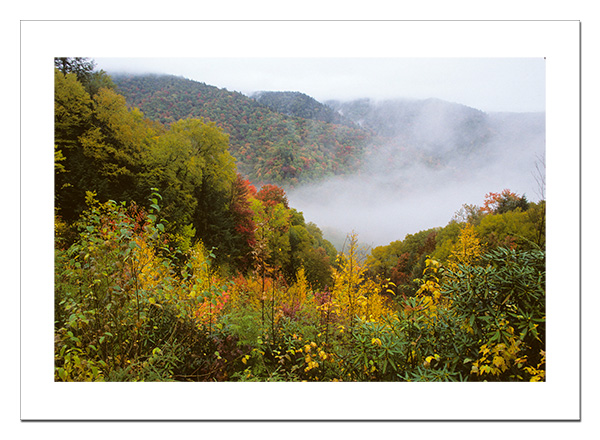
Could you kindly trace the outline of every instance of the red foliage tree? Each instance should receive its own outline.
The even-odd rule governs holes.
[[[230,210],[235,223],[234,229],[238,236],[239,245],[237,247],[239,264],[242,269],[247,269],[251,262],[252,251],[256,244],[255,232],[256,226],[253,217],[253,213],[249,199],[256,196],[256,188],[247,180],[245,180],[238,172],[232,188],[232,194]]]
[[[399,287],[399,292],[404,295],[403,288],[402,286],[409,284],[412,278],[411,276],[410,255],[407,251],[399,256],[396,266],[392,268],[390,277],[391,281]]]
[[[495,193],[491,192],[485,195],[484,205],[481,209],[481,212],[497,214],[513,210],[520,207],[523,211],[527,210],[528,204],[527,200],[525,196],[520,196],[508,189],[504,189],[501,193]]]
[[[262,201],[265,205],[271,207],[276,205],[282,203],[286,209],[290,209],[289,208],[287,197],[285,191],[280,187],[272,184],[268,184],[261,187],[256,196],[257,199]]]

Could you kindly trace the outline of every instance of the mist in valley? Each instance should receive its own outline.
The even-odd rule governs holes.
[[[445,226],[464,203],[482,206],[486,193],[499,192],[506,188],[518,194],[525,194],[529,201],[538,201],[540,197],[539,183],[536,179],[536,165],[543,161],[545,146],[545,113],[485,113],[472,108],[439,100],[374,102],[365,100],[347,103],[328,102],[334,109],[366,128],[383,134],[383,140],[368,148],[360,170],[355,174],[335,177],[321,183],[306,185],[288,192],[289,203],[303,213],[307,221],[316,223],[323,231],[325,236],[340,250],[348,233],[355,231],[361,243],[369,247],[384,245],[425,229]]]
[[[371,246],[383,245],[428,228],[445,226],[464,204],[482,205],[486,194],[507,188],[534,201],[539,200],[538,185],[534,176],[537,161],[543,160],[545,148],[545,113],[491,113],[495,111],[533,112],[545,109],[545,58],[278,58],[128,59],[99,59],[100,66],[106,70],[164,71],[251,95],[259,91],[278,92],[282,90],[300,91],[333,109],[339,115],[375,134],[375,142],[366,149],[360,169],[352,175],[338,176],[319,183],[286,189],[291,206],[304,213],[306,221],[316,223],[330,241],[340,249],[347,234],[355,230],[361,242]],[[374,99],[356,99],[360,94]],[[444,99],[424,99],[432,96]],[[395,99],[402,96],[412,99]]]

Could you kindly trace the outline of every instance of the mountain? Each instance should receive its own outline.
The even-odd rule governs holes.
[[[407,147],[415,147],[437,155],[445,153],[458,151],[465,153],[481,148],[489,140],[491,133],[487,114],[479,110],[460,104],[448,102],[437,99],[415,100],[398,99],[379,101],[375,101],[368,99],[361,99],[347,102],[333,101],[326,101],[327,105],[341,115],[351,120],[361,127],[376,133],[381,136],[398,141]]]
[[[139,108],[148,118],[167,124],[186,118],[200,118],[213,122],[230,136],[230,152],[236,158],[239,171],[255,184],[274,183],[289,188],[329,176],[352,173],[358,169],[365,149],[372,136],[369,132],[361,128],[315,119],[308,119],[275,111],[257,101],[237,92],[230,91],[180,77],[165,75],[118,75],[112,75],[119,92],[126,97],[128,105]]]
[[[290,202],[321,228],[329,241],[339,246],[348,231],[356,231],[364,244],[381,245],[415,231],[438,226],[444,223],[464,204],[480,205],[486,193],[507,190],[526,195],[531,202],[543,192],[534,174],[543,159],[545,148],[545,113],[486,113],[463,105],[437,100],[399,100],[377,101],[363,99],[346,102],[326,102],[333,108],[370,131],[376,132],[377,145],[366,150],[359,173],[301,187],[288,194]]]
[[[352,121],[330,107],[301,92],[293,92],[289,91],[283,92],[261,91],[250,95],[254,100],[276,112],[289,116],[297,117],[321,121],[327,123],[340,124],[356,128],[356,124]]]
[[[461,104],[435,99],[413,100],[408,99],[335,101],[320,102],[302,92],[256,92],[251,97],[181,77],[165,75],[113,75],[113,80],[129,105],[137,107],[149,118],[167,124],[185,118],[200,118],[213,122],[229,135],[230,152],[236,159],[239,172],[258,186],[271,182],[289,190],[308,183],[315,183],[331,177],[357,174],[401,175],[415,164],[434,169],[451,169],[458,175],[464,170],[487,161],[498,160],[499,154],[508,150],[522,153],[543,143],[545,114],[487,113]]]

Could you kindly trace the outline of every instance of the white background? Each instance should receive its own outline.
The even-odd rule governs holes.
[[[579,199],[578,195],[579,99],[579,22],[487,22],[332,22],[325,24],[312,22],[205,22],[201,23],[145,22],[21,22],[21,263],[15,257],[20,244],[14,239],[19,225],[13,222],[4,229],[9,240],[8,259],[4,267],[13,280],[5,315],[21,313],[21,339],[19,348],[14,322],[9,321],[3,334],[8,345],[3,357],[3,374],[11,401],[3,416],[14,426],[15,419],[387,419],[569,419],[579,419]],[[52,160],[52,57],[58,56],[317,56],[431,57],[448,56],[547,57],[548,223],[548,382],[541,384],[55,384],[52,380]],[[426,427],[420,424],[394,425],[395,433],[486,432],[486,436],[548,433],[546,425],[502,424],[491,430],[491,426],[437,423]],[[236,435],[276,432],[293,438],[341,429],[343,425],[301,424],[296,429],[289,425],[234,424]],[[412,16],[374,13],[377,2],[368,3],[371,14],[356,10],[353,16],[347,2],[346,9],[321,18],[395,18],[451,19],[460,18],[444,9],[428,9]],[[25,423],[18,426],[23,433],[43,433],[45,439],[72,430],[99,439],[113,424],[67,426]],[[115,425],[119,432],[174,437],[182,425],[160,424]],[[597,403],[590,388],[596,384],[594,369],[585,370],[582,414],[586,423],[593,422]],[[197,18],[311,18],[305,1],[302,11],[263,16],[243,8],[233,16],[197,14]],[[543,18],[533,9],[527,18],[582,19],[584,44],[594,25],[585,23],[591,12],[549,13],[546,5]],[[39,10],[23,8],[7,27],[12,33],[4,38],[16,45],[19,37],[16,20],[29,18],[66,18],[55,11],[42,17]],[[181,18],[173,1],[157,10],[148,2],[148,16],[131,12],[122,18]],[[12,203],[5,215],[12,214],[19,201],[17,190],[18,175],[10,175],[4,187]],[[596,331],[588,320],[599,301],[588,292],[584,305],[584,330]],[[214,435],[225,428],[219,424],[193,425],[192,433]],[[15,73],[19,53],[13,49],[5,70],[14,70],[5,86],[19,83]],[[583,424],[549,424],[555,434],[580,431]],[[378,425],[349,425],[353,435],[371,432]],[[8,148],[7,166],[16,169],[20,154]],[[593,366],[598,357],[591,346],[583,355]],[[19,126],[18,116],[13,110],[2,119]],[[323,44],[331,34],[342,35],[332,47]],[[391,46],[369,44],[373,41],[401,41]],[[584,176],[593,159],[584,155]],[[583,82],[590,92],[597,92],[596,84]],[[21,376],[15,369],[21,349]],[[584,255],[584,269],[595,262]],[[598,183],[589,174],[583,185]],[[10,87],[11,99],[19,92]],[[584,111],[584,122],[592,117]],[[490,15],[486,18],[515,18]],[[277,32],[286,37],[271,38]],[[591,207],[584,202],[584,213]],[[584,66],[589,61],[583,53]]]

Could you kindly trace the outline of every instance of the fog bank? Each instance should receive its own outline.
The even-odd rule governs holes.
[[[545,115],[541,113],[527,113],[477,114],[474,124],[472,115],[462,119],[452,112],[441,114],[438,106],[430,114],[422,112],[408,121],[404,115],[405,128],[392,131],[387,143],[374,147],[359,172],[353,175],[336,177],[320,183],[303,186],[288,193],[290,204],[303,213],[307,221],[315,222],[338,249],[347,234],[353,231],[357,232],[361,243],[372,246],[386,245],[392,241],[404,239],[406,235],[434,227],[444,227],[464,203],[482,205],[487,192],[499,192],[506,188],[519,194],[525,194],[529,201],[539,201],[539,186],[534,175],[537,163],[545,154]],[[390,123],[388,116],[388,127],[393,128],[394,117]]]

